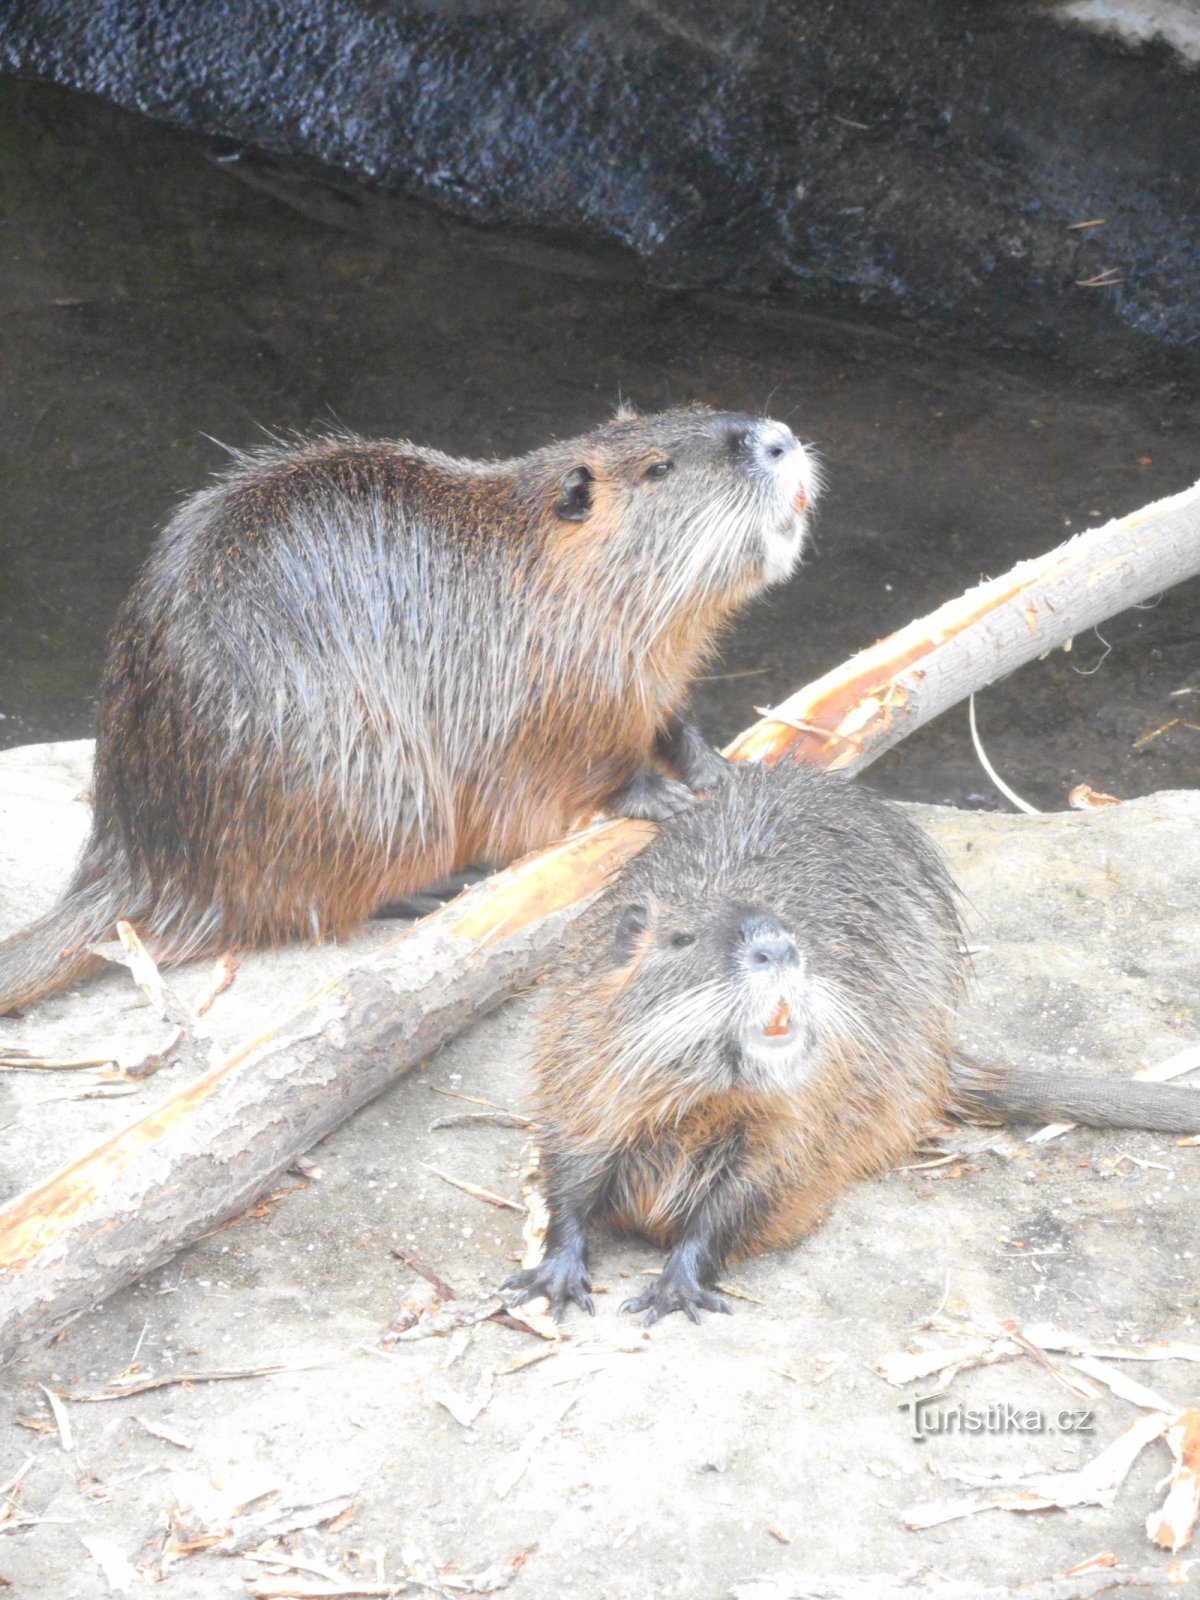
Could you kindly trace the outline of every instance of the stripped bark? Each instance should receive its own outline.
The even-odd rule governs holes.
[[[49,1336],[85,1310],[246,1207],[306,1150],[482,1012],[523,987],[547,963],[565,927],[615,870],[654,834],[651,825],[626,822],[595,827],[499,873],[325,985],[286,1019],[244,1044],[222,1063],[0,1210],[0,1361],[33,1339]]]
[[[0,1362],[30,1340],[42,1338],[248,1205],[298,1156],[478,1015],[532,980],[550,960],[566,924],[615,869],[653,836],[646,824],[608,821],[494,876],[348,971],[189,1086],[0,1210]],[[1076,539],[903,629],[797,695],[735,741],[727,753],[741,759],[801,758],[819,765],[861,767],[955,700],[1098,621],[1200,570],[1200,484],[1192,490]]]
[[[771,761],[786,757],[852,772],[860,770],[926,722],[973,692],[1112,616],[1200,572],[1200,482],[1188,490],[1075,537],[1041,557],[1020,563],[1004,576],[985,582],[867,649],[781,703],[726,748],[730,758]]]

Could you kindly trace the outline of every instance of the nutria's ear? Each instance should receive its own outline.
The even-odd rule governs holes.
[[[585,464],[579,464],[566,471],[560,482],[560,495],[555,507],[556,513],[563,520],[581,522],[587,519],[592,509],[592,490],[593,474]]]
[[[617,920],[612,939],[609,955],[612,966],[621,967],[630,961],[641,937],[651,923],[651,908],[643,903],[631,903],[622,908]]]

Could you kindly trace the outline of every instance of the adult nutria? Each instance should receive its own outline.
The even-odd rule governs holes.
[[[502,862],[561,835],[573,818],[596,807],[662,821],[723,769],[687,712],[687,687],[739,604],[795,570],[816,485],[811,459],[783,423],[692,407],[639,418],[628,410],[584,436],[502,462],[465,461],[406,443],[332,437],[240,455],[224,477],[186,502],[158,539],[113,631],[100,694],[92,832],[65,898],[46,916],[0,946],[0,1012],[29,1002],[98,964],[89,946],[126,917],[164,963],[227,948],[342,935],[385,903],[475,861]]]
[[[1200,1095],[1184,1089],[1082,1078],[985,1072],[953,1058],[955,1015],[966,966],[952,880],[936,848],[897,807],[836,775],[794,766],[745,766],[732,768],[725,785],[661,831],[578,923],[550,983],[534,1055],[535,1104],[549,1221],[542,1263],[505,1281],[521,1301],[545,1294],[557,1319],[569,1301],[592,1311],[586,1253],[588,1226],[603,1220],[671,1249],[660,1277],[620,1309],[645,1312],[647,1324],[672,1311],[729,1310],[713,1288],[727,1259],[792,1241],[811,1228],[836,1195],[853,1180],[881,1172],[911,1152],[927,1123],[951,1113],[1200,1131]]]

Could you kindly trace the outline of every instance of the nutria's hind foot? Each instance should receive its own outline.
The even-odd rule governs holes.
[[[725,1300],[702,1285],[685,1264],[673,1256],[669,1257],[663,1270],[642,1294],[625,1300],[618,1309],[620,1314],[645,1312],[644,1326],[649,1327],[666,1315],[682,1310],[694,1324],[700,1324],[699,1310],[703,1309],[714,1313],[731,1314],[731,1308]]]
[[[556,1323],[561,1321],[568,1303],[573,1303],[590,1315],[595,1315],[595,1305],[590,1293],[592,1283],[584,1262],[573,1251],[546,1256],[538,1266],[511,1275],[500,1284],[500,1292],[519,1291],[511,1304],[518,1306],[538,1297],[545,1297],[549,1302],[549,1314]]]
[[[650,768],[640,768],[606,800],[606,808],[612,815],[664,824],[686,810],[693,803],[694,795],[686,784],[666,777]]]

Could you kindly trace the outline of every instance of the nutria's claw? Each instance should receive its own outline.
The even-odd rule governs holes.
[[[683,1311],[694,1324],[700,1324],[699,1309],[731,1315],[731,1308],[724,1299],[708,1290],[693,1279],[682,1276],[676,1277],[667,1269],[657,1277],[652,1285],[641,1294],[626,1300],[618,1307],[619,1313],[634,1313],[645,1311],[644,1326],[649,1327],[673,1311]]]
[[[540,1297],[549,1301],[549,1314],[556,1323],[561,1321],[568,1302],[574,1303],[590,1315],[595,1315],[595,1304],[589,1292],[592,1286],[588,1272],[580,1261],[573,1257],[547,1257],[537,1266],[511,1275],[500,1284],[500,1292],[517,1291],[511,1305],[518,1306]]]

